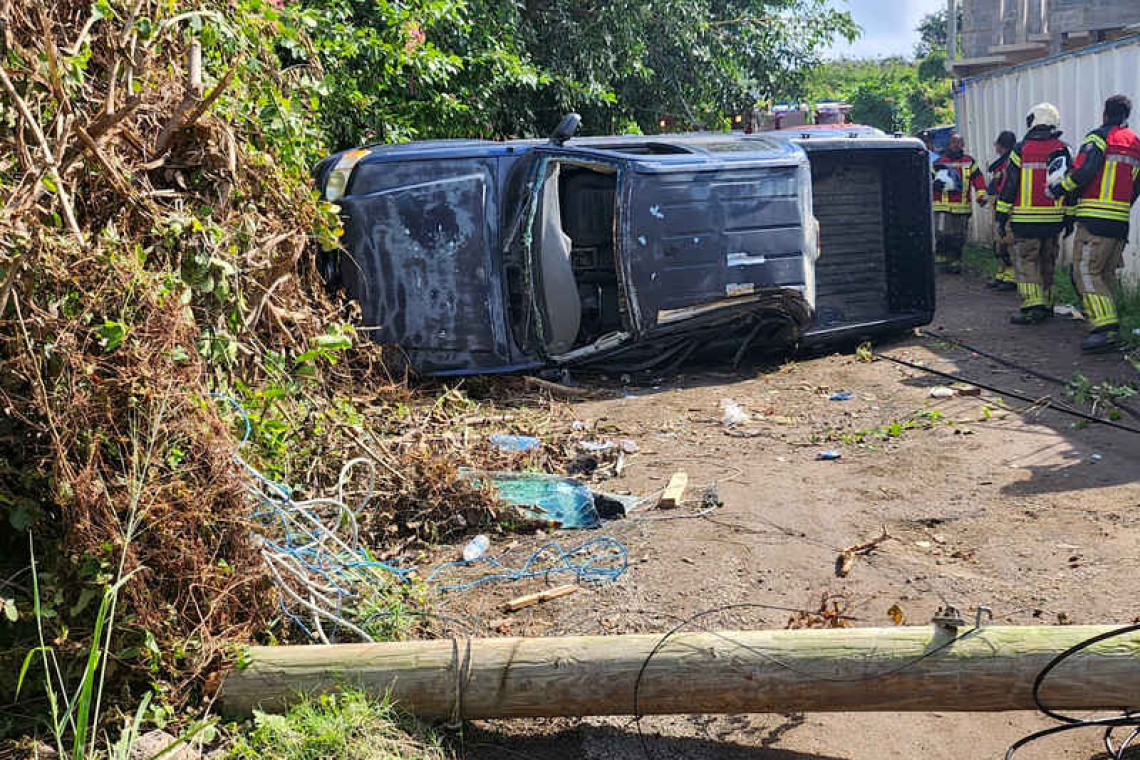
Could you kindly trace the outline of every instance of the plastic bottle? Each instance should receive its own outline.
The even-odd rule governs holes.
[[[490,436],[491,443],[501,450],[509,452],[524,452],[534,450],[541,447],[541,441],[537,438],[530,436],[499,434],[495,434]]]
[[[483,534],[479,534],[466,544],[463,550],[463,558],[465,562],[471,562],[477,559],[483,555],[489,547],[490,541],[488,537]]]

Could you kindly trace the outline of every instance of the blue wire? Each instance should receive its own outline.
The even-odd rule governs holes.
[[[449,568],[486,564],[500,571],[489,573],[471,581],[439,586],[440,590],[446,591],[467,590],[494,581],[544,577],[562,573],[573,573],[581,583],[602,583],[615,580],[623,574],[628,566],[628,552],[621,542],[610,536],[601,536],[592,539],[568,551],[564,550],[558,542],[552,541],[541,546],[530,555],[520,568],[514,569],[506,567],[495,557],[484,557],[471,561],[460,560],[444,563],[431,572],[425,581],[428,585],[435,582],[438,575]],[[557,553],[554,565],[532,570],[544,553],[552,549]],[[595,547],[603,547],[604,554],[599,557],[590,556],[589,551]],[[587,558],[580,562],[571,561],[573,557],[587,553]],[[611,562],[605,566],[597,563],[608,558]]]
[[[284,537],[275,541],[262,534],[261,539],[270,551],[290,557],[302,568],[323,579],[335,598],[338,616],[343,601],[354,599],[357,595],[349,586],[353,580],[349,571],[360,568],[375,568],[389,573],[407,584],[415,569],[397,567],[371,558],[366,550],[332,552],[312,545],[313,535],[291,528],[286,512],[299,512],[319,522],[319,517],[309,509],[299,508],[288,485],[270,479],[244,460],[239,453],[252,437],[252,424],[247,410],[235,399],[225,394],[209,393],[211,397],[224,400],[241,416],[244,428],[242,438],[232,456],[234,461],[256,481],[265,486],[269,493],[250,485],[250,491],[260,502],[251,517],[266,526],[277,524]],[[487,556],[469,562],[464,560],[447,562],[435,568],[425,580],[426,584],[438,583],[441,591],[467,590],[493,581],[512,581],[570,573],[580,582],[599,584],[618,579],[628,569],[628,552],[622,543],[610,536],[599,536],[566,551],[556,540],[537,548],[518,569],[509,568],[498,558]],[[494,571],[467,582],[447,584],[437,581],[437,576],[449,568],[469,567],[488,564]],[[312,635],[310,628],[280,599],[279,605],[286,616],[308,635]],[[551,554],[549,560],[540,564],[540,560]]]

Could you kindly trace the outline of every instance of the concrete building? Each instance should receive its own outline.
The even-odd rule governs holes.
[[[1024,63],[1100,43],[1109,42],[1140,31],[1140,0],[948,0],[949,38],[947,68],[956,78],[975,76],[997,69]],[[961,24],[958,28],[959,12]]]

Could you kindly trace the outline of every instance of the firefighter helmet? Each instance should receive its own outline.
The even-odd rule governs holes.
[[[948,168],[942,168],[935,173],[935,179],[943,184],[945,192],[958,192],[962,190],[961,181],[961,174],[956,170],[952,170]]]
[[[1060,117],[1059,110],[1053,105],[1049,103],[1040,103],[1032,108],[1026,116],[1026,122],[1027,128],[1032,128],[1041,125],[1057,127],[1060,123]]]

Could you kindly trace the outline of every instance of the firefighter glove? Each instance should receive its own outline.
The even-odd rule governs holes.
[[[1046,189],[1047,196],[1051,199],[1063,198],[1066,194],[1062,184],[1058,182],[1051,185]]]
[[[1066,216],[1063,223],[1063,237],[1066,238],[1070,237],[1073,233],[1075,228],[1075,218],[1072,216]]]
[[[933,188],[935,192],[941,193],[945,189],[945,184],[940,180],[935,180],[933,183]]]

